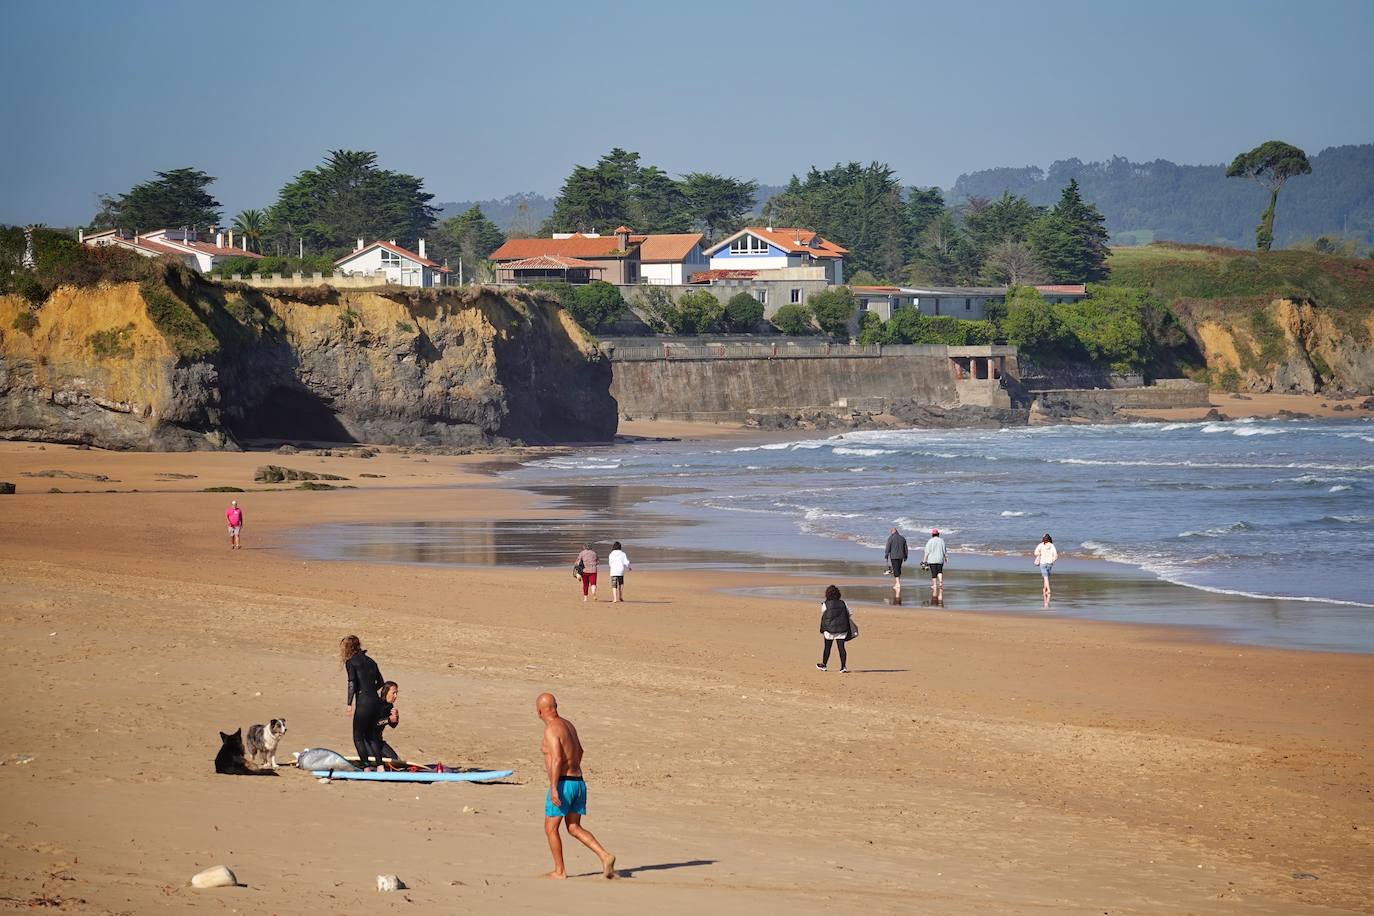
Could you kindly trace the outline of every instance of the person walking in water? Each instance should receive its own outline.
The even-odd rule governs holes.
[[[1044,604],[1048,605],[1052,597],[1051,580],[1052,570],[1057,558],[1057,550],[1049,533],[1045,533],[1034,551],[1035,564],[1039,567],[1042,577],[1042,595]]]
[[[855,632],[852,617],[838,587],[832,584],[825,590],[825,600],[821,606],[820,631],[823,637],[823,653],[821,662],[816,665],[818,670],[827,671],[832,646],[837,646],[841,668],[840,673],[848,673],[847,662],[846,642]]]
[[[608,556],[608,567],[611,578],[612,596],[611,603],[624,602],[623,592],[625,573],[632,569],[631,563],[620,542],[615,540]]]
[[[900,598],[901,590],[901,575],[903,563],[908,559],[908,546],[905,538],[896,527],[892,527],[885,548],[885,559],[888,563],[889,571],[893,579],[893,590],[896,597]]]
[[[545,804],[545,832],[555,868],[544,877],[555,879],[567,878],[559,829],[565,820],[567,832],[594,853],[601,862],[603,876],[608,879],[616,878],[614,868],[616,860],[580,822],[586,812],[587,790],[581,765],[584,751],[574,724],[559,715],[557,700],[552,693],[540,694],[536,701],[536,714],[545,723],[541,751],[544,757],[549,783]]]
[[[926,542],[923,552],[923,562],[928,566],[931,577],[932,598],[938,600],[943,598],[943,571],[947,558],[947,548],[938,528],[932,528],[930,539]]]
[[[592,601],[596,601],[598,555],[588,542],[578,555],[574,569],[580,578],[582,587],[583,601],[587,602],[589,592]]]
[[[356,635],[348,635],[340,641],[340,654],[347,676],[347,703],[346,712],[352,716],[354,745],[360,759],[360,767],[365,771],[374,766],[379,772],[382,768],[382,756],[380,720],[389,718],[389,710],[379,694],[386,683],[376,662],[367,655]]]
[[[236,500],[232,500],[225,512],[231,549],[235,550],[240,549],[240,535],[244,520],[243,513]]]

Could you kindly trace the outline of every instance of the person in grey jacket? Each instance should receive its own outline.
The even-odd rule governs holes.
[[[884,557],[888,564],[889,571],[893,579],[893,588],[895,596],[900,597],[901,591],[901,575],[903,562],[908,559],[908,546],[905,538],[896,527],[893,527],[886,543]]]
[[[846,642],[854,631],[854,627],[850,611],[841,597],[840,591],[833,583],[825,590],[825,600],[821,607],[820,631],[824,639],[823,658],[816,666],[818,670],[826,671],[833,644],[838,646],[841,668],[839,673],[847,673],[847,663]]]

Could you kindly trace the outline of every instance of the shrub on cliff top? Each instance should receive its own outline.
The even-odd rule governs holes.
[[[36,315],[30,310],[24,310],[15,316],[12,322],[12,328],[31,337],[38,326],[39,321]]]
[[[794,336],[803,336],[815,334],[816,330],[812,322],[812,314],[806,307],[800,304],[789,303],[781,306],[771,319],[772,323],[784,334]]]
[[[849,287],[841,286],[826,289],[809,297],[806,306],[814,316],[817,324],[823,332],[837,340],[847,340],[849,336],[849,324],[857,308],[857,302]]]
[[[764,305],[754,296],[746,292],[740,292],[730,298],[725,305],[724,320],[726,325],[730,330],[738,332],[748,332],[753,330],[763,318],[765,311]]]
[[[175,351],[181,356],[198,357],[217,352],[219,342],[198,314],[170,289],[167,283],[149,280],[139,284],[149,317]]]
[[[583,327],[592,330],[605,326],[619,319],[628,306],[619,290],[615,285],[599,280],[594,280],[587,284],[573,288],[570,304],[565,301],[565,306]]]

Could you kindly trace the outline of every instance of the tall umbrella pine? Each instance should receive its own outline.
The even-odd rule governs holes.
[[[1268,190],[1270,195],[1268,204],[1256,229],[1256,248],[1260,251],[1270,251],[1272,244],[1276,205],[1279,192],[1289,178],[1312,173],[1312,168],[1304,151],[1283,141],[1269,140],[1246,153],[1238,154],[1227,170],[1226,177],[1245,177],[1255,181]]]

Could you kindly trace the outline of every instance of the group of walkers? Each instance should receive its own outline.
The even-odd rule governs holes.
[[[921,567],[929,571],[931,578],[932,599],[939,603],[943,598],[943,573],[948,553],[946,544],[937,528],[932,528],[929,540],[925,544],[922,553]],[[909,557],[907,540],[896,527],[892,527],[886,543],[884,556],[887,566],[887,574],[893,578],[893,588],[895,597],[899,599],[901,594],[901,577],[904,563]]]
[[[583,601],[597,601],[597,587],[599,558],[591,543],[584,543],[583,548],[577,556],[573,569],[575,578],[580,582],[582,589]],[[623,549],[620,541],[615,541],[607,558],[607,563],[611,580],[611,603],[619,603],[624,601],[624,582],[626,575],[632,568],[629,558]]]

